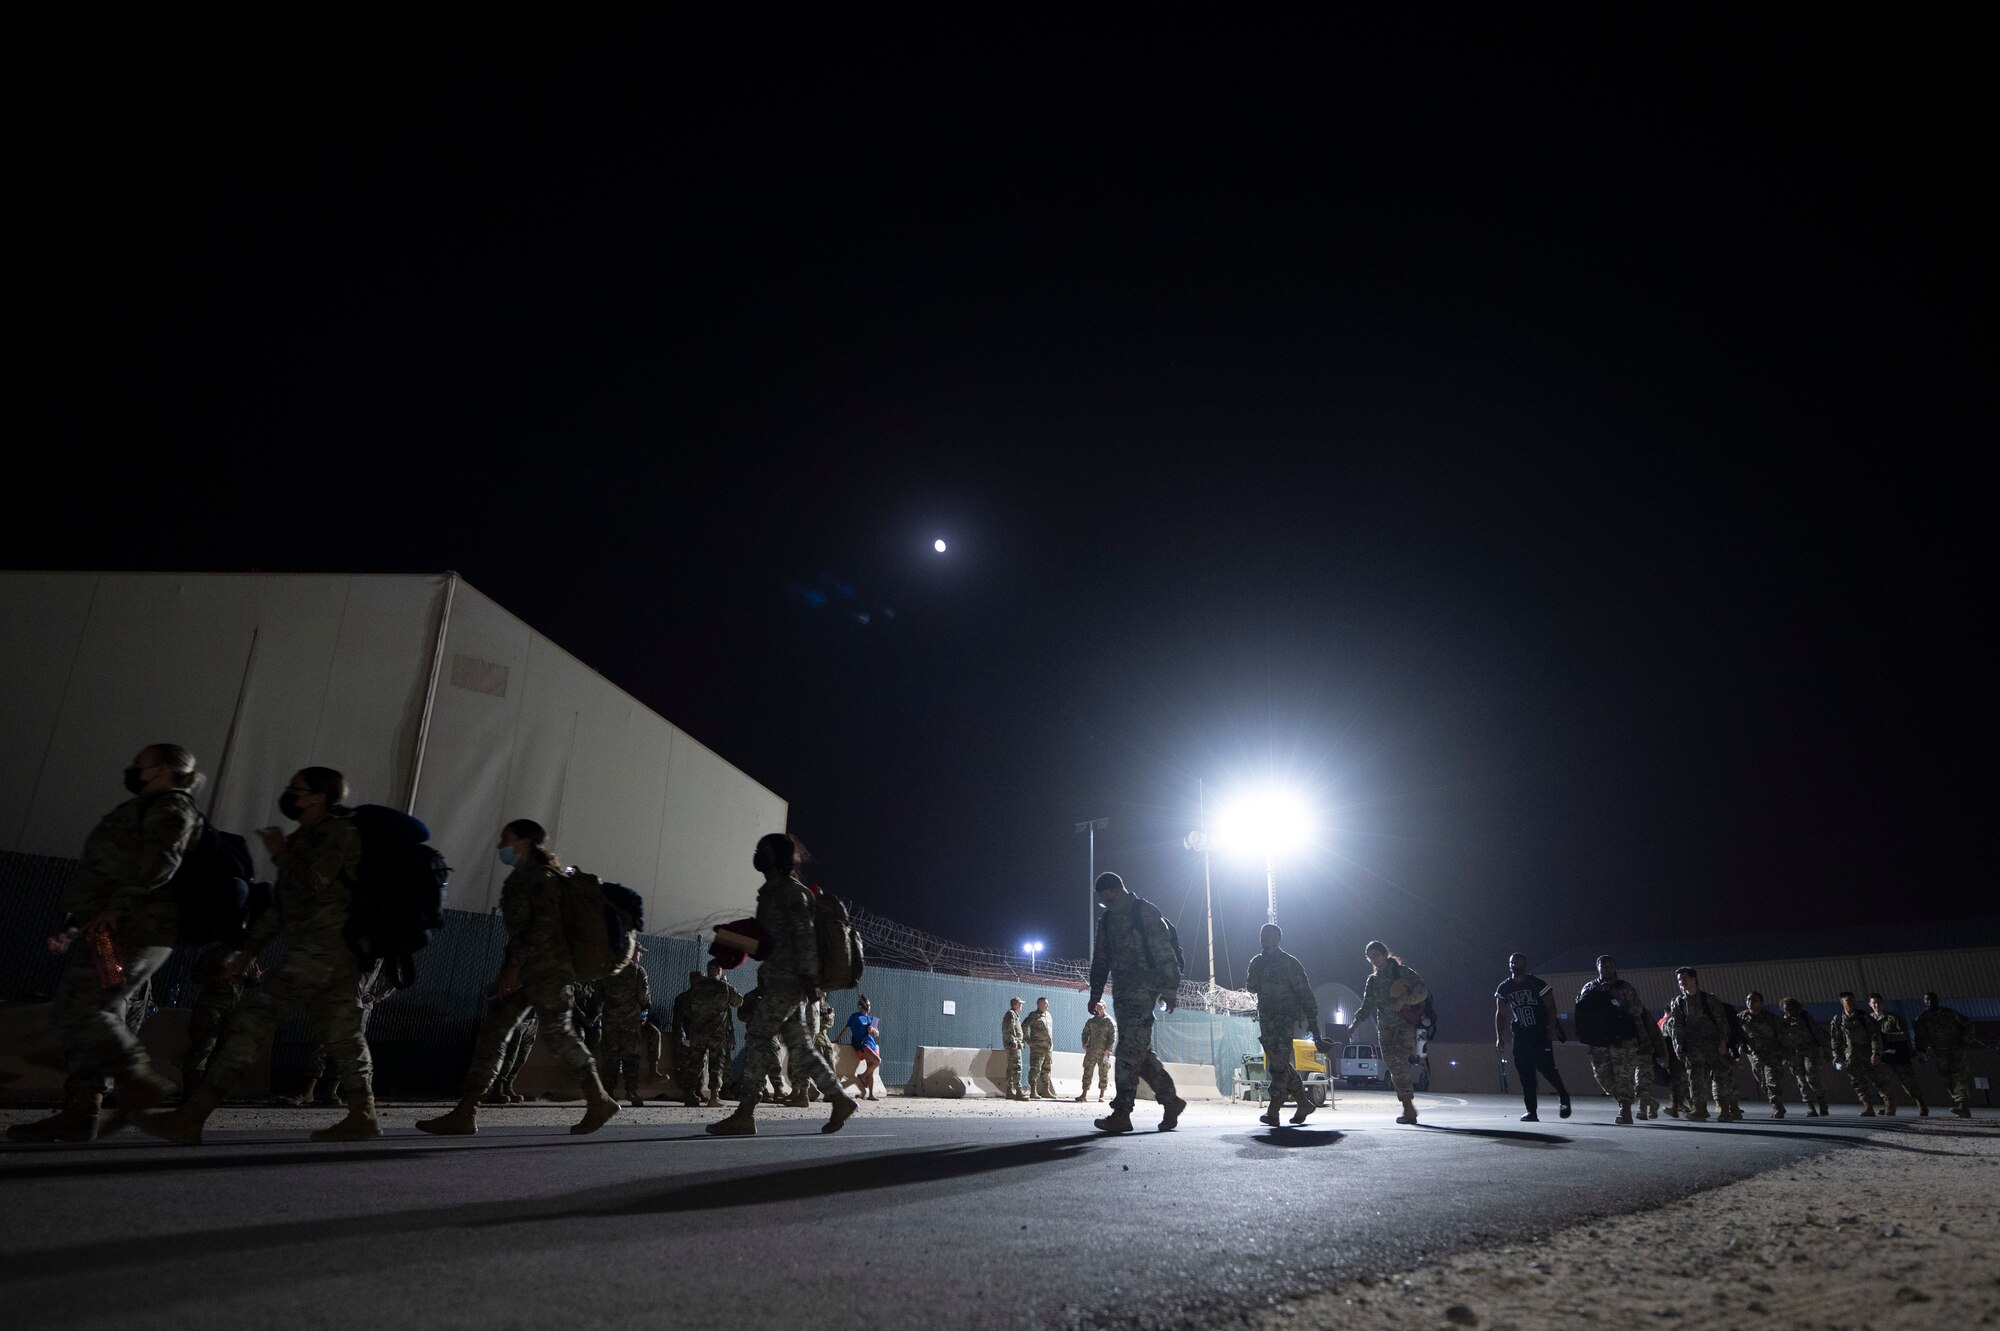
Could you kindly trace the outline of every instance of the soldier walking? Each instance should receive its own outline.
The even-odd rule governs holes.
[[[1517,952],[1508,959],[1509,977],[1495,989],[1495,1048],[1506,1049],[1506,1037],[1511,1029],[1513,1057],[1526,1110],[1521,1121],[1538,1122],[1538,1078],[1546,1078],[1559,1094],[1559,1117],[1566,1119],[1572,1114],[1571,1101],[1554,1061],[1548,1035],[1551,1026],[1561,1043],[1568,1040],[1553,1003],[1550,986],[1539,977],[1529,973],[1527,955]]]
[[[1735,1089],[1729,1047],[1731,1009],[1721,999],[1700,989],[1698,974],[1693,967],[1680,967],[1674,975],[1681,992],[1669,1003],[1668,1014],[1672,1020],[1674,1048],[1686,1070],[1688,1108],[1686,1117],[1691,1121],[1708,1121],[1707,1105],[1712,1093],[1716,1101],[1718,1122],[1741,1121],[1742,1113]]]
[[[1862,1106],[1862,1117],[1876,1116],[1875,1103],[1879,1101],[1885,1114],[1894,1115],[1894,1102],[1880,1070],[1882,1047],[1880,1029],[1868,1016],[1852,991],[1843,991],[1839,995],[1843,1011],[1835,1016],[1829,1031],[1835,1066],[1846,1073]]]
[[[316,1141],[355,1141],[381,1136],[372,1089],[372,1063],[362,1027],[361,965],[344,938],[362,854],[360,833],[347,815],[348,782],[339,771],[311,766],[295,773],[279,801],[281,812],[299,826],[289,837],[273,826],[257,832],[278,868],[277,909],[265,912],[228,968],[242,975],[256,955],[281,930],[287,941],[286,955],[273,975],[240,1009],[203,1085],[172,1112],[142,1116],[137,1122],[146,1132],[186,1146],[200,1144],[204,1123],[262,1053],[279,1022],[303,1007],[333,1064],[349,1110],[345,1119],[310,1135]]]
[[[759,969],[759,998],[747,1023],[745,1060],[739,1105],[732,1114],[705,1129],[714,1135],[755,1135],[754,1111],[765,1080],[775,1070],[782,1047],[796,1092],[808,1081],[815,1083],[831,1105],[831,1115],[821,1132],[837,1132],[859,1106],[840,1089],[837,1078],[815,1048],[806,1027],[806,1006],[820,997],[820,962],[812,894],[796,875],[805,858],[804,847],[788,833],[774,833],[758,840],[752,863],[766,876],[757,896],[756,920],[773,942]]]
[[[1827,1035],[1812,1019],[1798,999],[1786,995],[1780,1002],[1780,1037],[1783,1065],[1792,1075],[1806,1104],[1808,1117],[1825,1117],[1830,1113],[1819,1078],[1819,1063],[1828,1056],[1829,1044]]]
[[[1108,1080],[1111,1055],[1117,1039],[1117,1026],[1106,1013],[1102,1002],[1094,1002],[1089,1007],[1090,1016],[1084,1025],[1081,1038],[1083,1050],[1083,1085],[1075,1102],[1084,1102],[1089,1096],[1093,1072],[1098,1086],[1097,1100],[1102,1103]]]
[[[53,1117],[8,1128],[9,1140],[36,1142],[77,1142],[95,1139],[104,1096],[116,1086],[120,1116],[159,1105],[172,1087],[158,1075],[126,1020],[127,1002],[171,956],[179,925],[178,903],[168,887],[201,823],[191,795],[203,783],[192,754],[176,745],[153,745],[141,750],[122,774],[128,798],[104,817],[90,833],[64,893],[65,923],[47,940],[51,952],[67,952],[51,1014],[67,1068],[64,1105]],[[110,953],[121,973],[107,985],[94,958],[101,951]]]
[[[1919,1116],[1928,1116],[1928,1105],[1923,1097],[1915,1063],[1911,1037],[1901,1016],[1887,1009],[1882,995],[1871,991],[1868,995],[1868,1018],[1875,1022],[1881,1033],[1883,1050],[1881,1067],[1884,1085],[1888,1085],[1891,1079],[1900,1084],[1917,1106]],[[1892,1102],[1889,1112],[1894,1113]]]
[[[1029,1015],[1023,1024],[1024,1036],[1030,1055],[1029,1081],[1031,1099],[1056,1099],[1051,1079],[1051,1071],[1053,1048],[1053,1021],[1047,997],[1038,997],[1036,1011]]]
[[[182,1083],[184,1092],[191,1092],[205,1080],[207,1069],[227,1030],[227,1023],[242,1002],[249,988],[262,980],[261,968],[253,961],[240,976],[226,969],[233,949],[219,943],[207,951],[196,965],[193,977],[197,989],[189,1020],[188,1049],[182,1060]]]
[[[639,947],[631,963],[604,981],[604,1033],[601,1046],[604,1084],[608,1094],[614,1094],[622,1075],[627,1100],[635,1108],[645,1105],[639,1087],[644,1075],[644,1022],[651,1000],[649,979],[640,959],[645,950]]]
[[[1615,1123],[1632,1124],[1634,1103],[1639,1103],[1641,1117],[1657,1117],[1657,1108],[1652,1095],[1653,1038],[1656,1032],[1651,1015],[1633,986],[1619,977],[1615,957],[1605,953],[1596,959],[1598,978],[1586,984],[1575,1002],[1578,1037],[1588,1045],[1594,1077],[1603,1091],[1620,1105]]]
[[[571,1022],[577,982],[561,909],[565,872],[548,844],[545,828],[531,819],[517,819],[502,828],[496,849],[502,862],[513,869],[501,890],[500,911],[509,936],[503,967],[495,985],[496,996],[479,1028],[458,1105],[444,1116],[415,1123],[420,1130],[438,1135],[470,1135],[476,1132],[477,1108],[499,1074],[510,1034],[527,1013],[536,1013],[540,1033],[585,1094],[585,1116],[569,1130],[577,1135],[594,1132],[619,1111],[618,1101],[606,1092],[591,1054]]]
[[[1291,1123],[1303,1124],[1316,1107],[1294,1063],[1294,1033],[1299,1024],[1316,1025],[1317,1001],[1301,961],[1282,949],[1282,930],[1274,923],[1264,925],[1260,934],[1260,953],[1249,962],[1245,988],[1257,995],[1260,1038],[1270,1079],[1270,1102],[1261,1120],[1278,1127],[1280,1110],[1288,1097],[1297,1103]]]
[[[687,1106],[720,1107],[734,1036],[734,1013],[745,1003],[742,995],[725,981],[721,961],[710,960],[704,974],[690,972],[688,990],[676,1000],[674,1024],[681,1041],[676,1050],[675,1077]],[[703,1094],[704,1077],[708,1080],[706,1098]]]
[[[1024,1035],[1020,1012],[1022,1001],[1019,997],[1010,998],[1008,1010],[1003,1016],[1001,1026],[1001,1041],[1007,1056],[1006,1097],[1011,1100],[1026,1100],[1029,1096],[1022,1088],[1022,1050],[1024,1043]]]
[[[1744,1031],[1751,1073],[1772,1106],[1773,1118],[1782,1119],[1786,1114],[1778,1072],[1786,1061],[1782,1023],[1777,1014],[1767,1009],[1761,992],[1753,990],[1746,995],[1744,1011],[1738,1015]]]
[[[1187,1105],[1152,1049],[1155,1011],[1163,1001],[1169,1014],[1175,1010],[1184,963],[1176,933],[1154,904],[1130,892],[1118,874],[1106,872],[1093,883],[1094,900],[1105,909],[1098,922],[1091,976],[1090,1005],[1099,1004],[1107,983],[1111,984],[1117,1023],[1114,1094],[1108,1115],[1093,1122],[1102,1132],[1132,1132],[1131,1112],[1136,1103],[1138,1081],[1145,1080],[1164,1109],[1159,1130],[1173,1131]]]
[[[1971,1118],[1969,1073],[1967,1067],[1967,1052],[1976,1038],[1976,1025],[1971,1019],[1956,1011],[1942,1006],[1936,991],[1923,994],[1925,1008],[1915,1021],[1915,1052],[1927,1054],[1945,1083],[1955,1117]]]
[[[1363,952],[1372,969],[1365,982],[1362,1000],[1353,1017],[1353,1027],[1372,1015],[1375,1019],[1382,1061],[1388,1071],[1404,1110],[1395,1121],[1413,1126],[1418,1120],[1409,1068],[1415,1050],[1416,1028],[1431,992],[1419,974],[1390,951],[1384,942],[1370,941]]]

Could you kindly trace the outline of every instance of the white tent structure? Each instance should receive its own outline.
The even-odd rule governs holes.
[[[450,906],[479,913],[494,908],[504,873],[492,849],[501,823],[520,816],[543,822],[563,857],[642,893],[649,933],[676,935],[747,912],[756,884],[748,859],[757,836],[786,827],[787,804],[456,576],[0,573],[0,744],[0,851],[73,858],[94,822],[123,797],[117,774],[144,743],[174,742],[192,749],[211,778],[197,800],[219,826],[242,832],[279,821],[274,802],[293,770],[313,764],[345,772],[358,802],[393,805],[421,816],[454,869]]]

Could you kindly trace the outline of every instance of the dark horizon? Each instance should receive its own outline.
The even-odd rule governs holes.
[[[1990,502],[1975,457],[1992,430],[1994,211],[1979,183],[1995,126],[1978,44],[1940,15],[1864,13],[1793,23],[1738,13],[1701,32],[1635,16],[1308,24],[1291,33],[760,33],[608,19],[548,30],[435,22],[355,35],[188,25],[50,35],[29,104],[18,435],[44,441],[24,480],[74,509],[52,533],[10,524],[7,567],[459,573],[784,799],[826,885],[897,921],[972,945],[1084,952],[1085,818],[1110,817],[1097,858],[1181,920],[1192,973],[1201,973],[1200,859],[1181,848],[1198,797],[1276,775],[1317,795],[1324,844],[1278,871],[1279,920],[1314,978],[1358,985],[1364,941],[1385,938],[1449,996],[1456,1040],[1519,948],[1534,958],[1654,932],[1678,938],[1987,915],[1990,708],[1974,678],[1992,585]],[[1263,916],[1262,867],[1216,861],[1219,978],[1239,983]]]

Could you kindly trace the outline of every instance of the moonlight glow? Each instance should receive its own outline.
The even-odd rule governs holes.
[[[947,548],[946,542],[942,539],[936,539],[933,544],[933,548],[936,552],[941,554],[945,552]]]

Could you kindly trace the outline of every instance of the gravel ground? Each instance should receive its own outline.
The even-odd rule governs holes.
[[[1534,1242],[1493,1247],[1410,1269],[1365,1276],[1309,1297],[1273,1304],[1234,1320],[1234,1326],[1262,1331],[1337,1328],[1347,1331],[1458,1327],[1486,1331],[1605,1326],[1733,1328],[1922,1328],[1927,1331],[2000,1325],[2000,1131],[1989,1117],[1972,1124],[1933,1117],[1869,1134],[1872,1149],[1836,1151],[1644,1212],[1577,1225]]]

